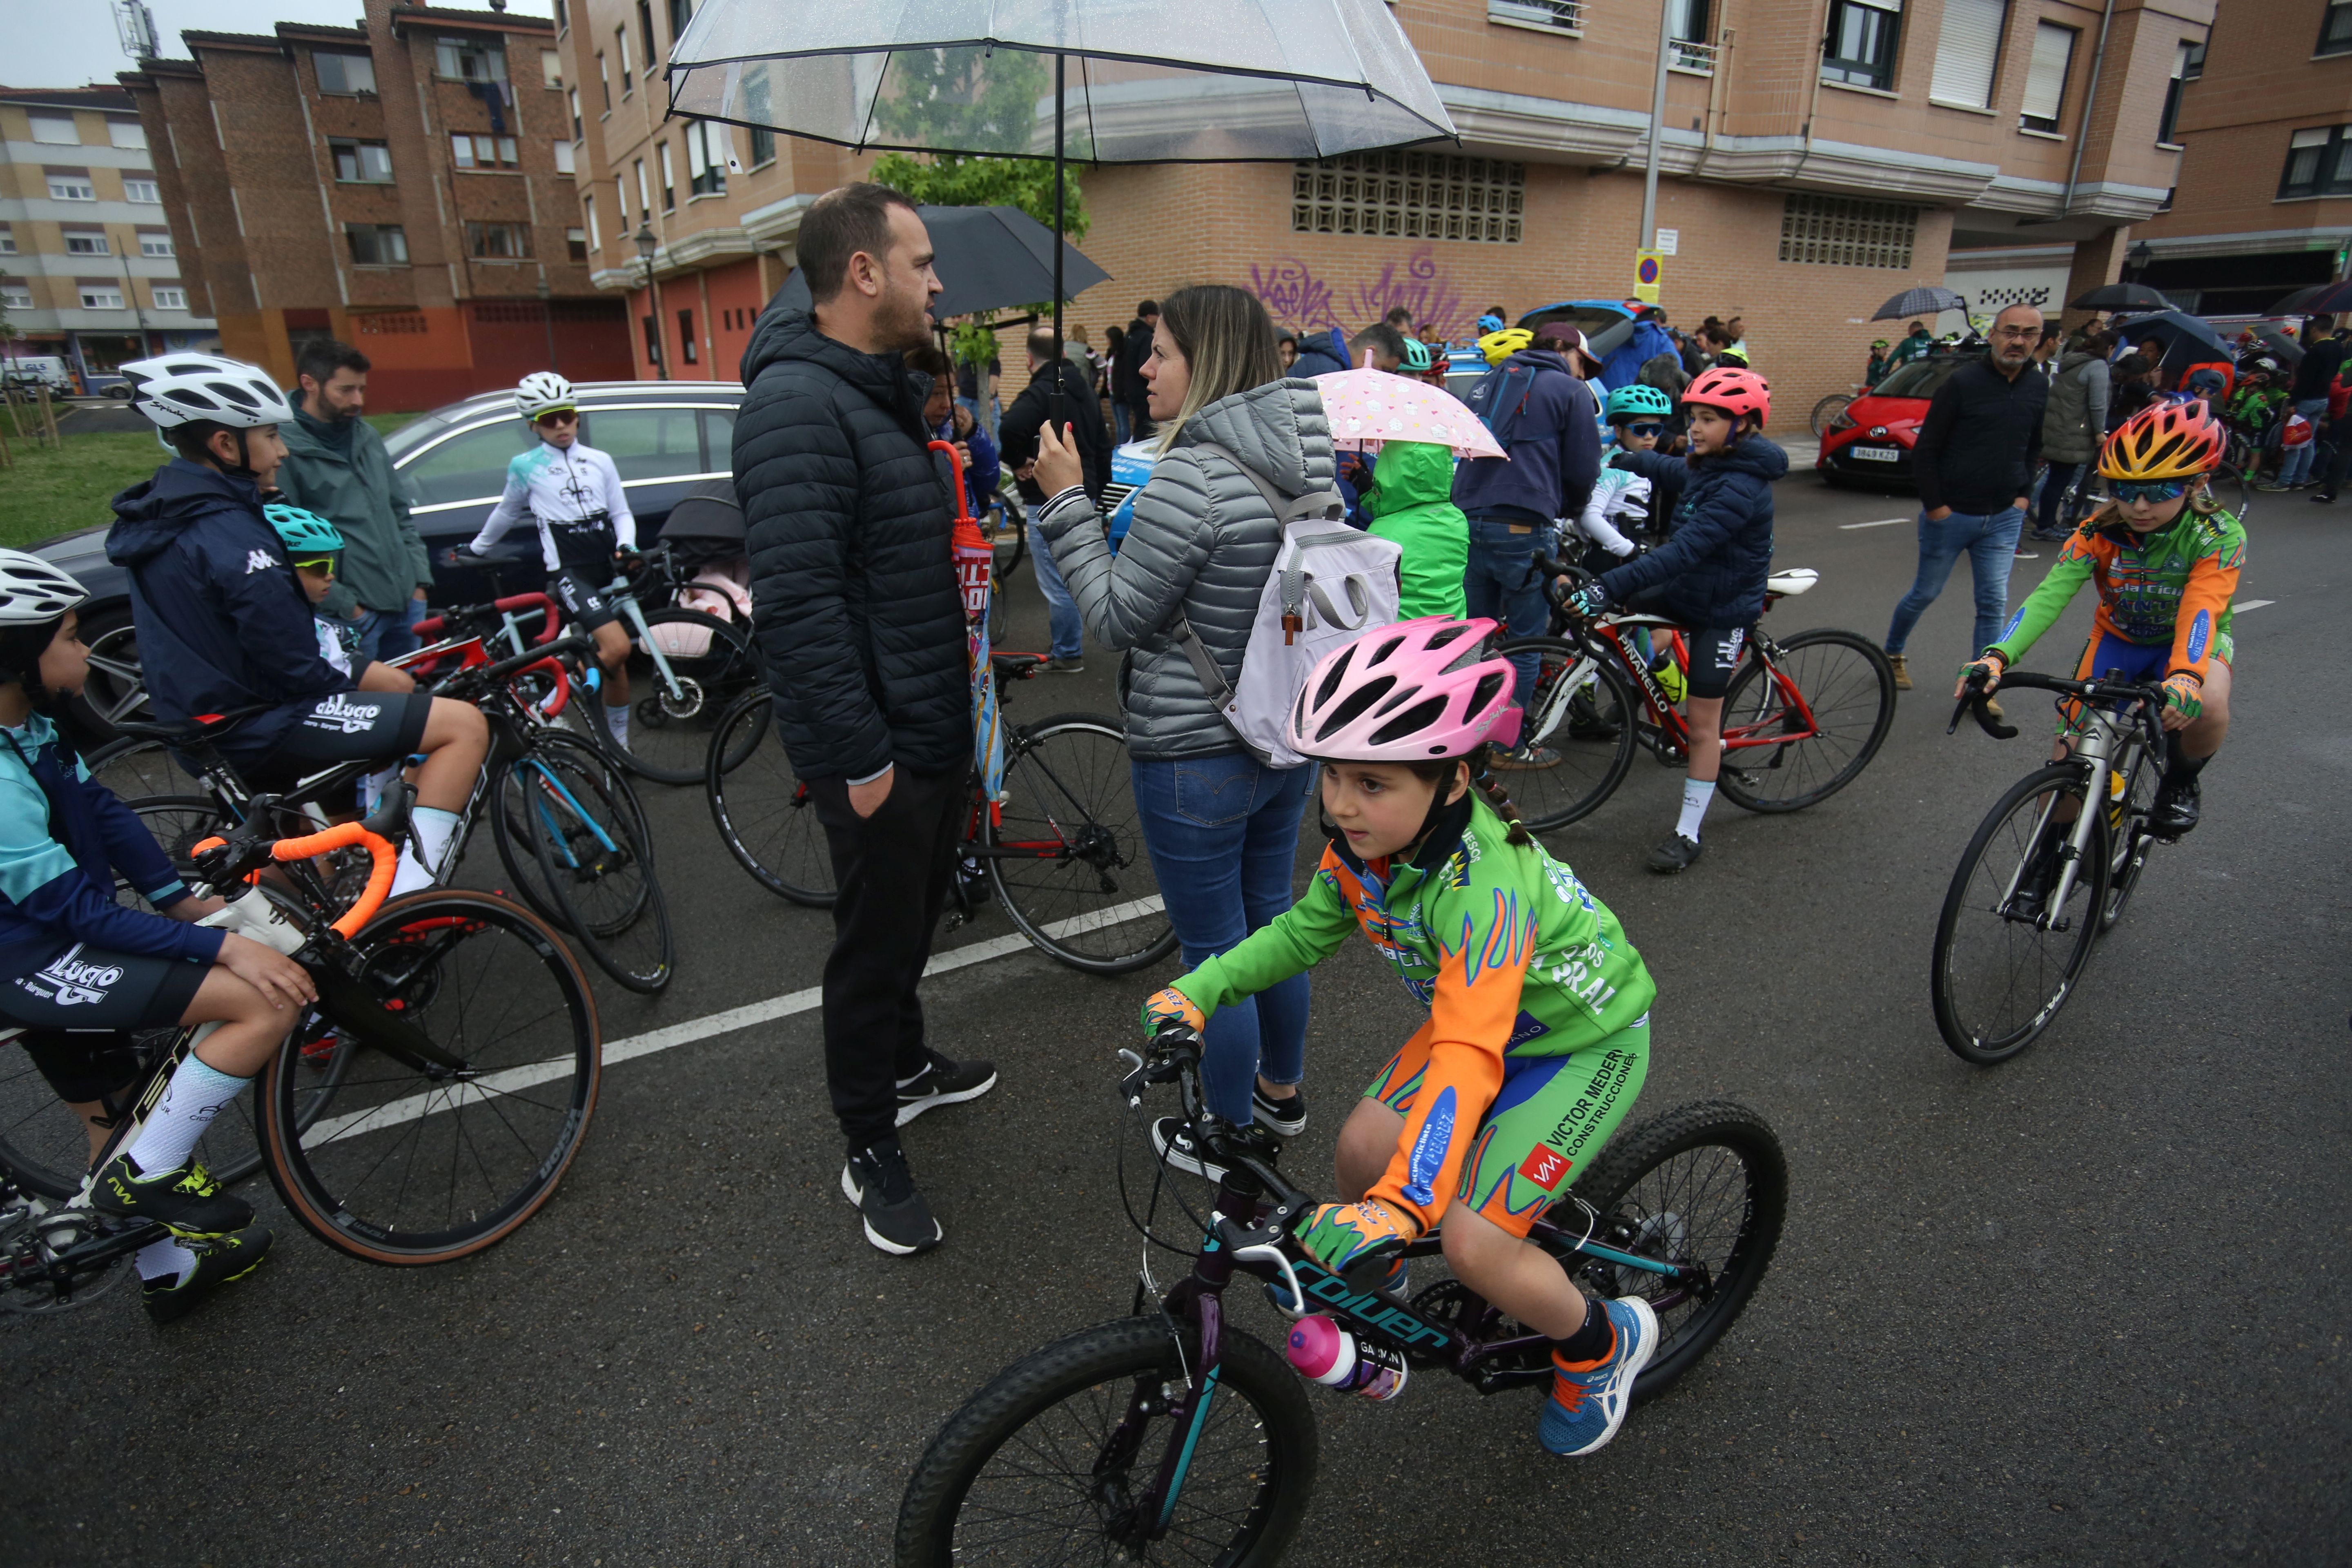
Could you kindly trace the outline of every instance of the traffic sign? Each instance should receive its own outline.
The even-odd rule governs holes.
[[[1641,250],[1636,253],[1636,283],[1633,289],[1634,297],[1645,303],[1654,305],[1660,301],[1663,275],[1663,253],[1655,250]]]

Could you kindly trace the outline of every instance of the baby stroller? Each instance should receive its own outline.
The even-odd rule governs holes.
[[[677,605],[706,614],[749,635],[751,611],[745,523],[731,479],[701,481],[673,509],[660,533],[661,542],[668,547]],[[666,654],[674,658],[698,658],[709,653],[712,631],[706,626],[685,622],[652,627]]]

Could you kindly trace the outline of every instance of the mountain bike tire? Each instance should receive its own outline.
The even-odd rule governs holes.
[[[779,739],[774,738],[772,701],[765,689],[756,689],[740,698],[715,730],[706,759],[705,791],[715,826],[731,857],[760,886],[791,901],[813,908],[831,908],[837,896],[827,839],[810,796],[794,772]]]
[[[1587,654],[1575,643],[1555,637],[1507,639],[1496,650],[1502,658],[1532,653],[1539,662],[1520,740],[1553,753],[1558,761],[1545,766],[1496,766],[1495,773],[1530,831],[1548,832],[1570,825],[1598,809],[1623,781],[1638,745],[1637,721],[1644,708],[1630,678],[1617,665],[1613,655],[1594,658],[1588,672],[1564,692],[1560,682],[1585,664]]]
[[[320,1116],[298,1129],[298,1043],[284,1045],[259,1077],[263,1166],[294,1218],[325,1245],[360,1260],[394,1267],[441,1264],[483,1250],[510,1235],[546,1205],[576,1154],[592,1118],[601,1083],[602,1039],[593,997],[577,961],[551,926],[514,901],[472,889],[432,889],[389,901],[352,941],[365,960],[358,984],[400,1007],[397,1015],[477,1068],[463,1083],[414,1068],[362,1046]]]
[[[1119,975],[1150,966],[1176,950],[1178,939],[1160,897],[1134,797],[1124,731],[1116,719],[1066,712],[1016,729],[1010,746],[1002,806],[981,816],[982,846],[1000,851],[1020,844],[1055,841],[1076,851],[1072,858],[1024,858],[995,853],[984,858],[991,882],[1012,921],[1039,950],[1065,964],[1089,973]]]
[[[2084,786],[2082,765],[2058,763],[2032,773],[2006,791],[1975,832],[1956,869],[1939,916],[1931,961],[1931,995],[1938,1030],[1952,1053],[1975,1065],[1989,1066],[2011,1058],[2040,1037],[2055,1018],[2089,959],[2105,902],[2111,860],[2105,815],[2095,820],[2084,862],[2069,902],[2071,931],[2044,931],[1999,915],[1999,901],[2032,847],[2041,795],[2056,789],[2081,799]],[[2031,1011],[2019,1017],[2016,975],[1982,988],[1991,999],[1979,1003],[1973,972],[2003,958],[2032,967]]]
[[[951,1415],[914,1468],[898,1516],[896,1568],[939,1568],[978,1560],[1004,1564],[1127,1560],[1106,1523],[1118,1502],[1150,1488],[1166,1454],[1171,1425],[1163,1415],[1145,1415],[1142,1438],[1117,1455],[1106,1452],[1106,1438],[1137,1400],[1158,1401],[1164,1384],[1182,1384],[1199,1362],[1198,1340],[1188,1325],[1179,1341],[1158,1316],[1113,1321],[1078,1332],[1013,1363]],[[1170,1532],[1196,1544],[1188,1559],[1242,1568],[1267,1568],[1279,1560],[1300,1525],[1318,1468],[1316,1420],[1300,1379],[1279,1354],[1228,1321],[1223,1331],[1221,1369]],[[1071,1472],[1055,1476],[1049,1468],[1071,1455]],[[992,1463],[1008,1448],[1017,1455],[1000,1468]],[[1003,1534],[1028,1539],[993,1542],[1000,1520]],[[1073,1551],[1078,1540],[1097,1542],[1093,1551]],[[1062,1525],[1036,1528],[1041,1516]]]
[[[1872,761],[1890,730],[1897,700],[1892,665],[1880,647],[1856,633],[1831,628],[1812,628],[1780,640],[1782,671],[1803,696],[1814,717],[1815,735],[1774,746],[1726,750],[1717,786],[1735,805],[1760,814],[1790,813],[1817,805],[1850,784]],[[1798,729],[1802,725],[1769,679],[1764,660],[1751,653],[1733,679],[1724,699],[1722,721],[1725,735]]]
[[[544,889],[561,913],[560,923],[598,966],[623,986],[644,994],[665,989],[675,971],[675,937],[654,863],[650,832],[628,779],[607,764],[597,751],[576,742],[543,743],[512,768],[530,796],[523,821]]]
[[[648,632],[660,628],[690,628],[709,636],[708,652],[698,656],[667,655],[680,689],[676,694],[668,690],[639,638],[633,638],[630,662],[630,742],[625,747],[612,738],[600,712],[583,714],[599,745],[635,777],[671,785],[697,784],[703,778],[705,755],[712,729],[738,696],[758,679],[747,630],[706,613],[675,605],[646,611]],[[601,699],[586,699],[591,709],[600,705]]]

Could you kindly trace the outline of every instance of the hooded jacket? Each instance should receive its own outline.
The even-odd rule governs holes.
[[[1450,448],[1427,443],[1399,442],[1384,445],[1373,480],[1362,496],[1361,508],[1370,521],[1369,532],[1400,544],[1401,620],[1438,614],[1458,618],[1466,616],[1465,580],[1468,550],[1468,521],[1450,499],[1454,464]]]
[[[1643,606],[1691,629],[1748,627],[1761,615],[1773,542],[1774,505],[1770,484],[1789,472],[1788,457],[1780,447],[1759,435],[1749,435],[1724,453],[1695,463],[1675,511],[1671,535],[1664,546],[1603,574],[1598,581],[1612,601],[1622,603],[1643,589],[1656,589]]]
[[[1612,352],[1602,363],[1600,381],[1611,392],[1636,383],[1643,365],[1660,353],[1679,357],[1679,351],[1671,335],[1653,319],[1644,317],[1637,322],[1629,340]]]
[[[1307,334],[1298,338],[1299,353],[1289,373],[1294,378],[1309,378],[1321,374],[1341,373],[1350,368],[1350,361],[1344,337],[1338,328]]]
[[[410,516],[411,500],[396,474],[380,435],[361,417],[346,422],[348,440],[339,446],[320,435],[318,425],[298,409],[298,418],[278,427],[289,451],[275,481],[288,501],[333,521],[345,541],[333,587],[320,605],[322,613],[349,619],[358,606],[383,612],[402,609],[418,588],[432,587],[429,554]]]
[[[1203,690],[1184,650],[1166,628],[1180,607],[1229,681],[1236,684],[1265,584],[1281,543],[1281,529],[1260,489],[1223,458],[1198,449],[1203,439],[1231,450],[1286,498],[1333,488],[1333,463],[1327,416],[1314,384],[1295,378],[1263,384],[1207,405],[1187,421],[1133,503],[1132,524],[1116,557],[1108,549],[1102,520],[1075,489],[1035,517],[1090,634],[1106,646],[1129,650],[1120,668],[1120,691],[1129,754],[1142,762],[1239,753],[1244,748]]]
[[[1049,403],[1058,379],[1064,405],[1059,422],[1072,426],[1089,497],[1098,500],[1108,482],[1113,443],[1083,373],[1065,358],[1033,371],[1030,382],[999,419],[998,438],[1002,465],[1016,469],[1035,460],[1040,448],[1040,432],[1050,417]],[[1049,499],[1034,479],[1016,481],[1022,497],[1033,506]]]
[[[353,689],[353,680],[320,658],[311,606],[286,557],[277,532],[261,513],[258,491],[252,482],[182,458],[165,464],[151,479],[122,491],[111,503],[117,518],[105,541],[107,558],[128,572],[144,679],[157,715],[169,722],[264,703],[282,708],[244,723],[219,743],[233,757],[266,757],[300,716],[293,705]]]
[[[2107,362],[2098,354],[2075,351],[2063,355],[2050,386],[2042,426],[2042,454],[2050,462],[2084,463],[2095,457],[2105,436],[2111,377]]]
[[[1452,500],[1466,515],[1497,512],[1538,524],[1580,514],[1600,470],[1601,454],[1596,406],[1591,391],[1558,351],[1528,349],[1509,357],[1505,366],[1526,364],[1538,370],[1513,430],[1507,458],[1481,458],[1464,461],[1455,471]]]
[[[866,354],[820,333],[811,312],[789,310],[762,318],[740,366],[748,393],[733,429],[733,468],[747,529],[754,631],[787,755],[801,778],[868,779],[893,764],[934,773],[970,766],[972,742],[966,625],[950,553],[953,482],[945,461],[929,451],[923,412],[930,378],[907,370],[898,354]]]

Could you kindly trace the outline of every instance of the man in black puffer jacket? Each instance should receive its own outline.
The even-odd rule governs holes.
[[[995,1081],[988,1063],[953,1061],[928,1047],[917,992],[952,874],[972,756],[966,626],[950,550],[953,514],[950,470],[929,451],[922,413],[930,378],[905,369],[902,353],[926,342],[938,281],[925,225],[902,195],[876,184],[849,184],[822,195],[805,215],[796,245],[814,308],[769,314],[756,330],[740,370],[749,392],[734,428],[733,468],[747,527],[755,633],[785,751],[825,827],[837,887],[835,945],[823,973],[823,1015],[829,1091],[850,1149],[841,1184],[875,1247],[899,1256],[936,1247],[942,1233],[912,1180],[896,1130],[930,1107],[976,1098]]]

